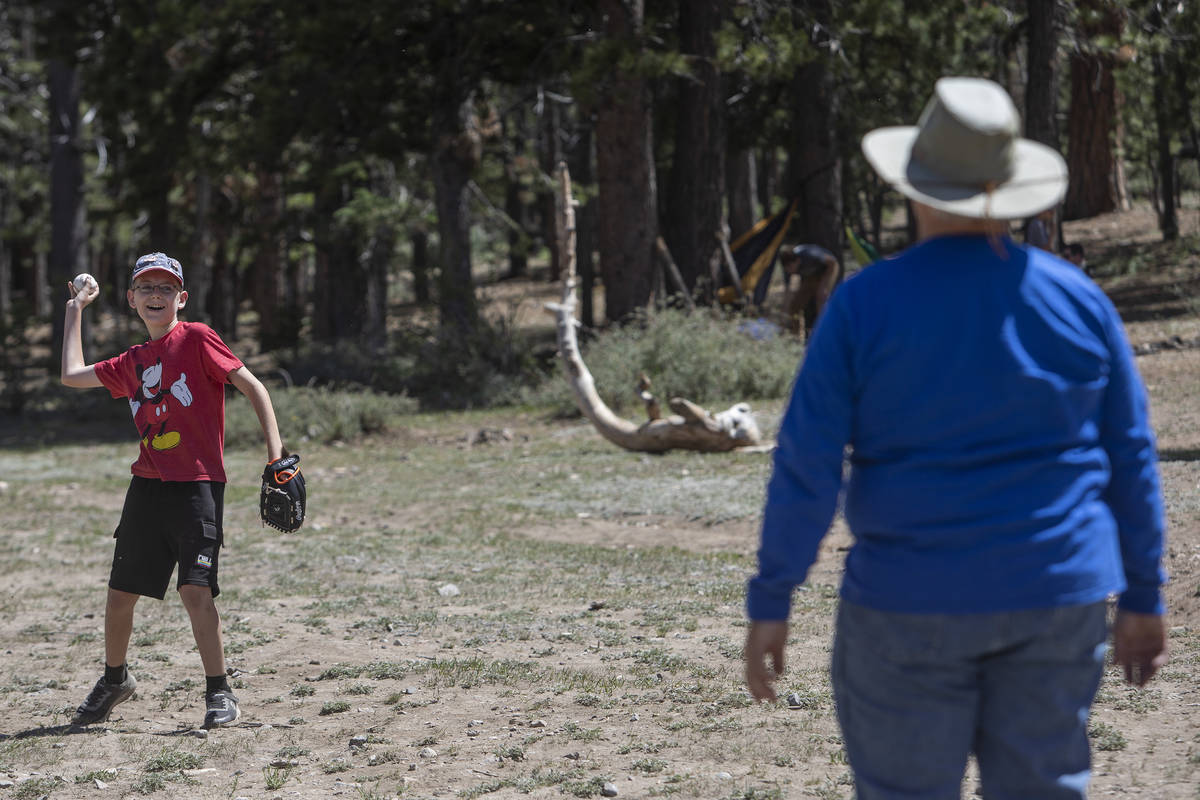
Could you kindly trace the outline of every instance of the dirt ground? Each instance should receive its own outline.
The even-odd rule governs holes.
[[[5,517],[0,596],[0,700],[0,799],[144,797],[245,798],[539,797],[826,798],[854,797],[825,676],[837,587],[849,535],[840,522],[825,540],[809,583],[797,594],[782,702],[772,707],[750,704],[741,684],[742,592],[756,545],[756,510],[770,461],[763,455],[645,457],[618,452],[579,421],[550,421],[526,411],[415,416],[405,430],[367,442],[302,448],[313,514],[299,536],[285,537],[262,530],[256,520],[258,452],[230,452],[221,599],[232,680],[245,712],[240,724],[199,737],[203,681],[186,619],[176,597],[140,603],[129,662],[140,691],[103,725],[74,729],[68,719],[100,673],[104,586],[133,445],[98,435],[69,445],[0,447],[0,508]],[[1121,308],[1149,392],[1158,435],[1169,524],[1171,662],[1148,689],[1130,689],[1109,669],[1091,721],[1094,768],[1091,796],[1181,800],[1200,799],[1200,346],[1200,250],[1160,245],[1148,209],[1067,224],[1066,239],[1083,242],[1096,277]],[[473,445],[480,429],[503,429],[507,436]],[[1184,210],[1184,232],[1195,236],[1200,212]],[[768,428],[779,404],[759,410]],[[971,769],[962,794],[977,793]]]

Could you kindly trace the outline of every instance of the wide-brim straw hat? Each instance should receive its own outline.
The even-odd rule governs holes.
[[[1020,116],[1005,89],[993,82],[982,78],[950,77],[937,80],[934,93],[916,126],[885,127],[869,132],[862,140],[862,152],[881,178],[909,199],[961,217],[1006,220],[1030,217],[1059,203],[1065,194],[1068,178],[1065,160],[1052,148],[1019,136]]]

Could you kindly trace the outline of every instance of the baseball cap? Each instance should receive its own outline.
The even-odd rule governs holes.
[[[177,280],[182,287],[184,282],[182,268],[179,261],[161,252],[155,252],[140,256],[135,263],[131,276],[131,282],[143,274],[154,271],[159,271],[168,273]]]

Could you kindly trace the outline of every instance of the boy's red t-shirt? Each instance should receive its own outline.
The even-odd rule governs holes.
[[[167,481],[226,481],[223,463],[224,415],[224,388],[230,372],[244,366],[215,331],[205,324],[179,321],[172,330],[159,339],[135,346],[117,356],[95,364],[95,375],[115,398],[128,398],[141,443],[139,457],[130,469],[134,475]]]

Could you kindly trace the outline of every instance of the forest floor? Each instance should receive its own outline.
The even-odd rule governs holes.
[[[412,415],[387,435],[303,450],[311,517],[298,535],[263,530],[257,519],[259,450],[229,452],[221,599],[233,683],[244,708],[240,724],[199,736],[204,687],[188,621],[177,599],[140,602],[129,661],[139,692],[102,725],[72,728],[70,715],[100,674],[104,589],[133,446],[99,430],[68,443],[0,445],[0,499],[6,535],[0,541],[5,579],[0,591],[0,799],[158,797],[180,792],[195,798],[596,797],[611,783],[620,797],[740,798],[852,798],[853,791],[832,705],[826,668],[842,558],[851,539],[840,521],[822,545],[819,562],[797,598],[780,704],[752,705],[742,684],[743,593],[756,545],[756,522],[770,458],[762,454],[630,454],[602,441],[587,423],[520,410]],[[1152,215],[1144,210],[1067,224],[1067,240],[1083,242],[1098,279],[1122,310],[1149,392],[1158,435],[1170,533],[1168,551],[1171,661],[1147,689],[1128,688],[1109,668],[1093,714],[1094,797],[1200,799],[1200,346],[1200,213],[1185,211],[1186,245],[1158,244]],[[773,433],[783,398],[755,409],[765,430]],[[964,797],[977,793],[972,769],[964,783]],[[510,305],[521,289],[505,281]]]

